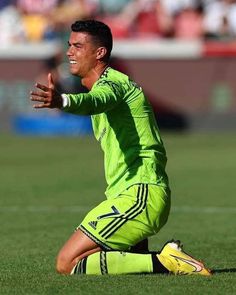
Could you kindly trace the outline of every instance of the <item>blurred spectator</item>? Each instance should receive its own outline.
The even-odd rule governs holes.
[[[178,14],[181,13],[182,10],[188,9],[195,8],[198,6],[199,2],[199,0],[160,0],[164,8],[167,12],[167,13],[173,17],[174,17]]]
[[[126,8],[129,3],[135,1],[133,0],[123,0],[119,1],[113,0],[108,1],[104,0],[93,0],[95,1],[97,6],[96,11],[96,18],[108,24],[112,31],[114,39],[115,38],[125,38],[129,36],[129,28],[128,21],[127,19],[123,19],[120,15]]]
[[[34,42],[38,42],[44,39],[50,39],[55,37],[53,28],[50,16],[51,11],[57,6],[59,0],[39,0],[35,1],[31,0],[17,0],[17,7],[21,13],[26,37],[28,41]]]
[[[205,37],[208,38],[224,39],[225,38],[232,38],[236,36],[236,0],[221,0],[212,2],[206,5],[205,10],[204,23]]]
[[[75,20],[93,18],[102,20],[110,26],[113,32],[114,38],[127,38],[138,37],[142,38],[146,37],[151,38],[172,37],[189,40],[206,38],[227,39],[233,39],[236,35],[236,0],[118,0],[29,0],[0,0],[0,20],[1,30],[0,35],[1,47],[16,42],[40,42],[44,40],[53,40],[57,38],[68,40],[68,28]]]
[[[110,1],[104,0],[97,0],[98,9],[99,9],[98,13],[101,15],[111,15],[118,14],[131,2],[133,2],[133,0],[118,0],[120,1],[114,0],[108,0]]]
[[[166,37],[172,34],[173,24],[171,16],[168,13],[165,8],[159,0],[139,0],[137,2],[139,6],[139,10],[136,19],[136,23],[135,32],[138,36],[161,37]]]
[[[0,10],[6,7],[7,6],[8,6],[16,4],[14,2],[16,1],[12,0],[1,0],[0,3]]]
[[[4,1],[5,6],[0,10],[0,29],[1,27],[0,34],[0,47],[5,47],[12,43],[21,42],[25,40],[24,28],[21,17],[16,7],[10,3],[12,1],[8,1],[11,5],[7,5],[6,1]]]
[[[166,11],[160,0],[133,0],[117,15],[103,19],[111,28],[115,38],[134,37],[153,37],[168,36],[172,30],[172,20],[170,16]]]
[[[95,8],[96,7],[94,2],[90,0],[60,0],[57,7],[52,11],[51,16],[52,20],[56,26],[57,30],[64,29],[68,30],[68,26],[69,26],[76,20],[82,19],[89,18],[91,17]]]
[[[58,4],[58,0],[17,0],[17,6],[24,12],[28,14],[45,14],[49,12]]]
[[[195,9],[192,7],[186,7],[185,9],[181,10],[175,19],[175,26],[174,24],[175,31],[175,35],[174,35],[176,38],[189,40],[196,39],[201,39],[203,35],[203,18],[202,9]]]

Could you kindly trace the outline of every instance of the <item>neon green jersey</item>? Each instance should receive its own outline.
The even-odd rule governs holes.
[[[165,172],[166,160],[166,153],[159,132],[152,109],[141,88],[126,75],[109,67],[108,67],[99,79],[88,93],[74,94],[66,94],[68,100],[68,104],[63,110],[73,113],[84,115],[91,115],[94,134],[97,140],[99,141],[104,152],[104,157],[105,175],[108,186],[106,192],[108,198],[115,197],[132,185],[138,183],[143,183],[156,184],[167,187],[168,185],[168,179]]]

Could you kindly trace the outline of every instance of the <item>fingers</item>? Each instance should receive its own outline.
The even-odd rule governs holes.
[[[52,74],[50,73],[48,73],[48,86],[49,88],[54,89],[54,82],[52,76]]]
[[[40,104],[34,105],[32,106],[35,108],[45,108],[50,107],[51,103],[51,100],[49,94],[48,96],[48,92],[38,91],[31,91],[30,93],[30,97],[31,101],[41,102]]]
[[[44,108],[50,108],[51,106],[51,104],[49,103],[40,103],[42,104],[37,104],[33,105],[33,108],[37,109]]]
[[[46,108],[51,107],[52,96],[51,98],[52,92],[51,94],[52,88],[49,87],[52,85],[52,76],[50,73],[50,77],[48,74],[48,78],[50,81],[48,80],[48,86],[44,85],[40,83],[36,83],[35,86],[37,88],[43,91],[35,91],[35,90],[30,92],[30,97],[31,101],[42,102],[36,105],[33,105],[34,108]]]
[[[35,97],[31,96],[31,101],[39,102],[41,103],[35,104],[34,103],[33,108],[50,108],[51,106],[51,102],[49,102],[47,98],[37,97]]]
[[[46,92],[50,90],[50,87],[48,87],[42,84],[38,83],[37,84],[36,82],[35,87],[42,90]]]
[[[33,108],[38,108],[36,109],[43,108],[61,108],[62,106],[62,98],[60,93],[56,91],[51,73],[49,73],[48,76],[48,84],[47,86],[36,82],[35,86],[37,89],[30,92],[30,97],[31,101],[39,102],[37,104],[33,105]]]
[[[43,98],[47,98],[48,96],[49,95],[45,92],[31,91],[30,94],[32,98],[34,97],[38,98],[36,97]]]
[[[47,92],[51,90],[54,90],[54,82],[52,76],[52,74],[50,73],[48,73],[48,86],[44,85],[40,83],[36,83],[35,86],[37,88],[44,91],[45,92]]]
[[[35,87],[43,91],[31,91],[30,94],[30,99],[33,101],[39,101],[46,102],[48,97],[48,91],[49,89],[44,85],[38,83],[34,85],[36,86]]]

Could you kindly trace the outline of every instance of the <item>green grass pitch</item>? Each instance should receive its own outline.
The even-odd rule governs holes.
[[[97,143],[92,137],[76,138],[42,138],[7,136],[1,135],[0,142],[0,294],[113,294],[195,294],[235,294],[236,276],[236,155],[236,134],[164,134],[163,137],[168,155],[168,172],[172,189],[172,210],[168,223],[159,234],[149,240],[150,250],[158,250],[170,238],[180,239],[185,244],[185,250],[197,258],[201,259],[216,273],[210,278],[194,276],[136,275],[118,276],[63,276],[56,274],[54,267],[56,254],[63,243],[67,239],[89,209],[104,199],[103,193],[105,188],[102,153]]]

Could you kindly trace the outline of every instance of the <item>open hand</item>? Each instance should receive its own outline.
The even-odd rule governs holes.
[[[32,106],[35,108],[61,108],[62,106],[62,99],[61,94],[56,91],[54,82],[51,73],[49,73],[48,76],[48,85],[43,85],[39,83],[36,83],[35,87],[40,90],[30,92],[30,98],[32,101],[41,102]]]

